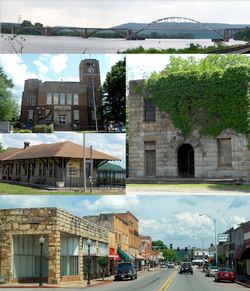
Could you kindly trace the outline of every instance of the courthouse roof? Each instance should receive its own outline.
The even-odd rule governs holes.
[[[21,160],[31,159],[48,158],[57,158],[61,157],[68,158],[76,158],[83,159],[83,146],[78,144],[73,143],[69,141],[57,143],[48,144],[44,144],[32,146],[28,146],[26,149],[22,148],[10,150],[0,155],[0,161]],[[103,160],[116,161],[120,161],[120,159],[103,153],[92,149],[92,156],[93,160]],[[90,159],[90,149],[86,147],[85,150],[86,156],[85,154],[86,159]]]

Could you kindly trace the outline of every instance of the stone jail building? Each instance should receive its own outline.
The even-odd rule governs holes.
[[[95,117],[94,110],[93,89],[94,91],[96,106],[100,106],[100,99],[98,96],[98,89],[101,84],[100,75],[99,61],[95,59],[86,59],[81,61],[79,67],[79,82],[49,81],[42,82],[41,80],[35,79],[29,79],[25,81],[22,97],[20,122],[22,126],[33,126],[37,118],[35,115],[35,109],[39,107],[42,115],[48,118],[45,120],[40,120],[39,124],[49,124],[53,123],[55,130],[72,130],[77,128],[80,130],[95,129]],[[92,75],[94,80],[94,86],[92,86]],[[50,112],[52,113],[47,117]]]
[[[128,98],[129,110],[129,178],[148,177],[179,178],[209,178],[214,179],[237,178],[241,179],[244,184],[250,184],[250,153],[248,147],[248,141],[244,134],[234,132],[230,129],[221,132],[216,139],[206,136],[199,139],[198,128],[193,130],[186,139],[181,131],[173,126],[169,115],[165,112],[160,112],[158,108],[153,106],[151,100],[147,101],[132,89],[145,80],[130,81],[130,86]]]
[[[0,209],[1,238],[0,243],[0,257],[2,269],[2,276],[5,277],[7,282],[27,282],[33,281],[38,282],[40,269],[40,247],[39,239],[42,234],[45,239],[43,246],[43,281],[52,284],[59,284],[63,281],[79,281],[87,278],[87,265],[88,247],[86,243],[88,237],[91,241],[90,251],[91,257],[91,275],[93,279],[101,276],[101,270],[97,263],[98,256],[108,256],[109,252],[109,231],[105,228],[92,223],[85,219],[72,214],[59,208],[25,208],[23,209]]]

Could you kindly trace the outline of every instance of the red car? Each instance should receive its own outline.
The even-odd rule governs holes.
[[[215,281],[218,282],[221,280],[228,280],[233,283],[234,283],[235,278],[235,274],[233,270],[231,268],[221,267],[223,268],[219,268],[218,272],[216,272],[215,277]]]

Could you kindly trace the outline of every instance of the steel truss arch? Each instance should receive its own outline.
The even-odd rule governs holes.
[[[129,38],[130,39],[131,39],[136,35],[143,30],[145,30],[152,25],[156,23],[168,20],[172,20],[174,22],[173,20],[175,19],[177,19],[177,24],[178,22],[178,20],[185,20],[187,24],[189,20],[189,24],[190,22],[190,21],[201,25],[208,30],[209,30],[215,33],[221,38],[224,40],[225,40],[224,36],[222,35],[212,28],[200,22],[189,18],[181,17],[165,17],[167,18],[162,18],[151,22],[147,24],[143,27],[134,32]],[[185,28],[188,29],[193,29],[191,28]],[[184,21],[183,23],[185,23]]]

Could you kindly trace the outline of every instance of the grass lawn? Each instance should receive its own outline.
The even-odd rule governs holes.
[[[122,193],[116,192],[118,193],[112,192],[97,192],[93,191],[92,193],[69,192],[66,192],[41,190],[29,187],[26,187],[4,183],[0,183],[0,195],[10,194],[15,195],[123,195],[126,193]]]
[[[237,186],[233,185],[229,185],[211,184],[126,184],[126,186],[129,190],[129,187],[138,188],[152,188],[156,187],[161,188],[178,189],[205,189],[224,190],[229,190],[235,191],[235,190],[239,191],[241,190],[250,192],[250,186],[242,185]]]

